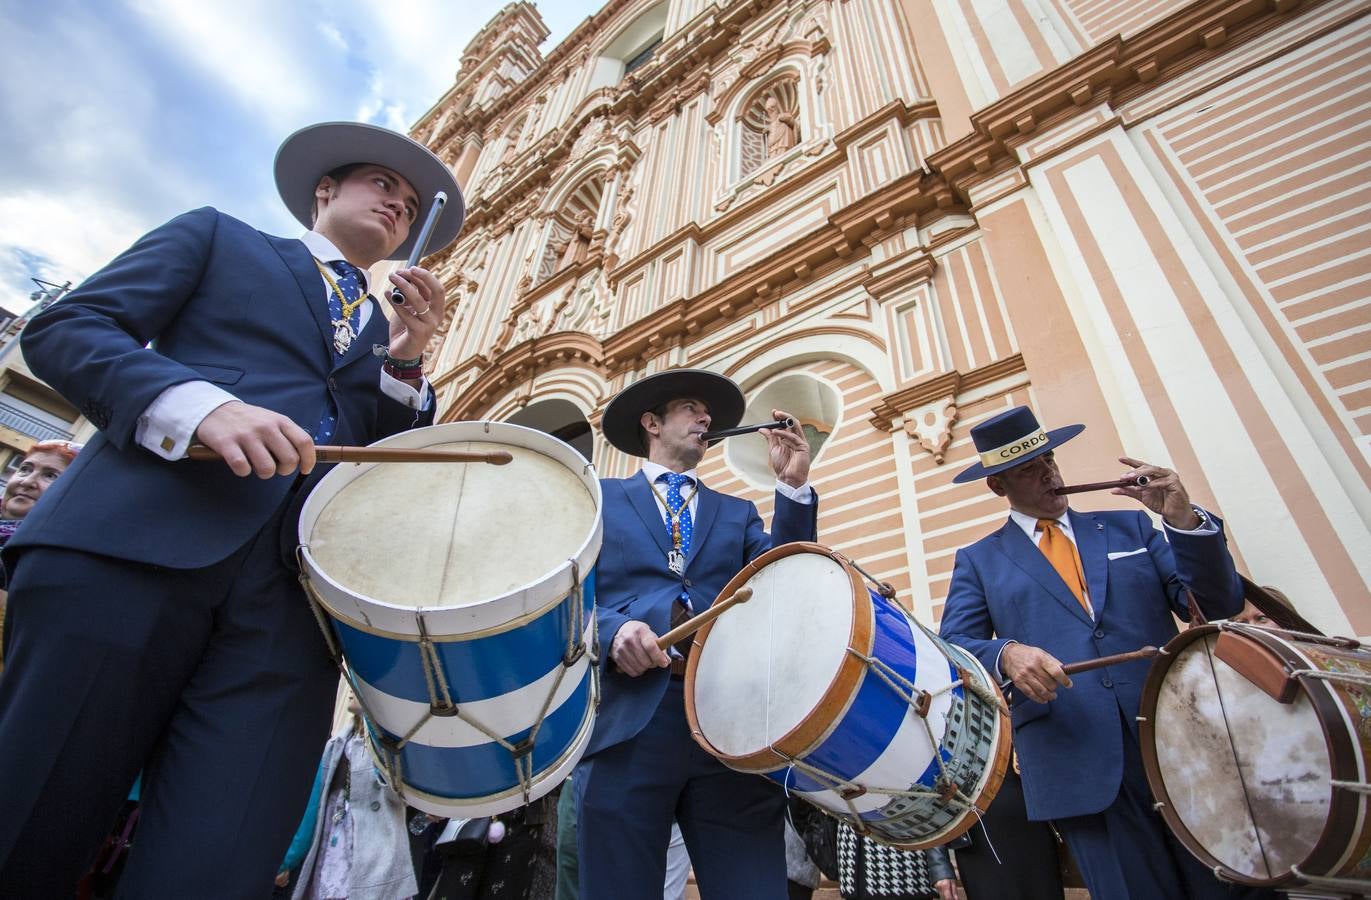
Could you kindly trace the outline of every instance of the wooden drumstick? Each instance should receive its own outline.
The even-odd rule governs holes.
[[[506,465],[512,461],[512,454],[508,451],[462,451],[419,448],[379,447],[365,447],[330,445],[317,445],[315,449],[317,462],[324,463],[410,462],[485,463],[495,465]],[[190,446],[186,452],[189,459],[199,461],[213,461],[221,458],[217,452],[204,445],[196,444]]]
[[[1071,675],[1091,670],[1138,659],[1153,658],[1160,653],[1157,647],[1148,645],[1136,650],[1063,665],[1064,674]],[[1001,692],[1006,692],[1013,688],[1013,679],[1007,679],[1000,684]]]
[[[1160,652],[1156,646],[1145,646],[1136,650],[1068,664],[1063,666],[1063,671],[1069,675],[1139,659],[1151,658],[1157,656]]]
[[[751,588],[743,587],[726,599],[714,603],[709,608],[656,639],[659,650],[665,651],[684,638],[691,635],[730,608],[749,599],[753,593]]]

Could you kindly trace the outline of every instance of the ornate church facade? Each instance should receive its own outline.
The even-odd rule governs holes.
[[[467,46],[454,84],[411,132],[453,166],[470,208],[462,239],[426,262],[448,285],[449,316],[426,361],[443,420],[507,420],[547,430],[574,443],[609,477],[636,470],[593,428],[608,398],[630,381],[671,366],[705,367],[736,379],[748,394],[747,422],[764,421],[775,406],[798,415],[816,451],[812,481],[822,498],[821,538],[897,588],[900,599],[927,623],[939,619],[956,551],[1004,522],[1005,504],[981,484],[953,485],[952,476],[974,458],[968,428],[1016,404],[1031,404],[1047,427],[1084,421],[1088,430],[1057,455],[1068,482],[1116,478],[1123,454],[1177,468],[1195,500],[1223,515],[1241,571],[1289,594],[1306,616],[1329,633],[1371,635],[1371,2],[1351,0],[612,0],[548,53],[539,52],[547,30],[531,2],[510,3]],[[735,438],[710,451],[700,473],[713,488],[751,497],[768,518],[772,487],[760,438]],[[1082,509],[1128,504],[1105,493],[1081,497]]]

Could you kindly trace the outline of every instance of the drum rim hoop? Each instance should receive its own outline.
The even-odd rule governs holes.
[[[814,708],[790,731],[773,743],[778,752],[792,758],[802,758],[823,742],[842,721],[856,697],[866,673],[866,666],[850,653],[845,653],[842,662]],[[726,584],[718,596],[729,596],[769,564],[789,556],[810,553],[826,557],[838,563],[849,578],[854,593],[848,598],[855,610],[846,646],[870,654],[875,635],[874,612],[855,601],[867,591],[864,580],[847,559],[833,549],[815,542],[791,542],[768,550],[749,563]],[[786,768],[790,762],[769,747],[737,755],[725,753],[711,743],[701,731],[696,711],[694,688],[700,652],[715,624],[715,619],[696,633],[687,663],[684,690],[686,716],[692,736],[702,748],[735,770],[764,774]]]

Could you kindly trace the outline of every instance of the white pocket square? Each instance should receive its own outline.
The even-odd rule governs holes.
[[[1144,547],[1129,551],[1123,551],[1109,552],[1107,555],[1108,560],[1112,561],[1118,559],[1148,552],[1145,546]]]

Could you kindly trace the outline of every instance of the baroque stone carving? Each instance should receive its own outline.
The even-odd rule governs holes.
[[[954,395],[950,394],[917,408],[905,412],[903,416],[903,430],[923,449],[932,455],[936,463],[941,465],[952,436],[952,429],[959,415]]]

